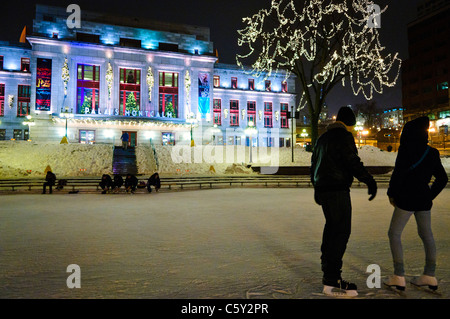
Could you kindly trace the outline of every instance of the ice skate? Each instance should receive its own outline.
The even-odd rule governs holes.
[[[383,282],[385,286],[386,286],[392,289],[395,289],[401,292],[405,291],[406,285],[405,277],[403,276],[391,275],[388,279],[387,281]]]
[[[323,292],[325,295],[337,297],[356,297],[358,294],[357,290],[357,286],[353,283],[350,283],[344,280],[340,279],[339,280],[331,282],[332,281],[323,281],[324,285]]]
[[[438,288],[438,283],[436,277],[425,275],[421,275],[420,277],[416,277],[411,280],[411,284],[416,287],[427,289],[428,289],[432,292],[436,292]]]

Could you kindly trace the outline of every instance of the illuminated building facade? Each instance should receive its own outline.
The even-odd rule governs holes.
[[[129,133],[131,146],[152,142],[170,145],[189,142],[191,130],[196,144],[249,145],[250,141],[244,131],[251,123],[258,129],[258,135],[254,138],[253,145],[270,146],[290,146],[290,121],[287,117],[287,111],[295,104],[295,80],[292,76],[286,80],[284,74],[274,74],[265,78],[253,78],[250,73],[235,66],[217,63],[209,28],[161,23],[109,16],[85,11],[81,12],[81,27],[69,28],[67,23],[68,15],[65,8],[37,5],[32,34],[27,36],[27,44],[13,45],[0,42],[0,102],[2,106],[0,117],[0,139],[31,139],[35,141],[59,141],[66,133],[70,143],[113,143],[120,146],[120,137],[124,131]]]

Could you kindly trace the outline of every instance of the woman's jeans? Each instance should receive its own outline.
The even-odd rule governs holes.
[[[403,276],[405,275],[403,259],[403,253],[401,239],[402,232],[412,214],[414,214],[417,223],[418,233],[424,244],[426,261],[424,271],[424,275],[435,276],[436,260],[436,248],[431,227],[431,211],[408,211],[395,207],[392,218],[388,234],[394,265],[394,275]]]

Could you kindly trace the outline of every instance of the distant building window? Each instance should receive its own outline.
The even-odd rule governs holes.
[[[437,86],[437,90],[439,91],[440,90],[448,90],[449,87],[448,82],[441,82],[443,83],[439,83]]]
[[[13,138],[16,140],[21,140],[22,138],[22,129],[14,129],[13,132]]]
[[[231,88],[233,89],[237,89],[237,79],[236,77],[232,77],[231,80]]]
[[[248,82],[248,90],[254,90],[255,86],[254,88],[254,79],[249,79]]]
[[[4,107],[5,91],[5,84],[0,84],[0,116],[4,116]]]
[[[132,39],[126,38],[120,38],[119,43],[120,46],[131,47],[137,48],[141,48],[141,40]]]
[[[283,81],[281,84],[281,89],[283,93],[287,93],[288,91],[287,81]]]
[[[214,99],[213,102],[213,111],[214,115],[213,124],[220,125],[221,125],[221,99]]]
[[[214,87],[220,87],[220,76],[215,75],[213,79],[213,83]]]
[[[19,85],[18,88],[18,96],[17,115],[18,117],[22,117],[26,116],[30,114],[30,96],[31,86],[27,85]]]
[[[167,145],[174,146],[175,144],[175,137],[174,133],[170,132],[163,132],[162,135],[162,145]]]
[[[159,45],[159,50],[165,51],[169,51],[178,52],[178,44],[166,43],[160,42]]]
[[[272,128],[273,124],[273,114],[272,103],[270,102],[265,102],[264,105],[264,127],[267,128]]]
[[[287,115],[288,113],[288,103],[281,103],[280,106],[280,116],[281,128],[289,128],[289,123]]]
[[[91,130],[80,130],[79,133],[79,143],[84,144],[94,144],[95,142],[95,131]]]
[[[28,58],[21,58],[21,71],[26,72],[30,72],[30,59]]]
[[[178,118],[178,78],[179,77],[178,73],[170,72],[159,72],[159,112],[160,116],[167,117]]]
[[[140,82],[141,70],[137,69],[132,69],[120,68],[120,85],[119,89],[120,91],[120,100],[119,115],[123,115],[136,116],[138,111],[140,110]]]
[[[99,104],[99,86],[100,68],[99,66],[84,64],[77,64],[77,114],[87,114],[92,113],[98,110]]]
[[[239,126],[239,101],[237,100],[230,100],[230,126]]]
[[[249,126],[251,121],[254,124],[251,126],[256,126],[256,102],[254,101],[248,101],[247,104],[247,122]]]
[[[6,129],[0,129],[0,140],[5,140],[6,138]]]
[[[77,32],[76,35],[76,41],[83,42],[96,43],[100,43],[100,36],[95,34],[91,34],[79,32]]]
[[[265,91],[271,91],[271,82],[270,80],[266,80],[265,83]]]

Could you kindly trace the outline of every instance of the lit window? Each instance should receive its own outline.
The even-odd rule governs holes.
[[[80,130],[79,133],[79,143],[84,144],[94,144],[95,142],[95,131],[91,130]]]
[[[214,88],[215,87],[220,87],[220,76],[215,75],[213,81]]]
[[[230,100],[230,126],[239,126],[239,101],[237,100]]]
[[[272,103],[270,102],[265,102],[264,105],[264,127],[267,128],[272,128],[273,126],[273,120],[272,107]]]
[[[21,58],[21,71],[26,72],[30,72],[30,59],[28,58]]]
[[[248,89],[250,90],[254,90],[254,79],[249,79],[248,82]]]
[[[231,88],[233,89],[237,89],[237,79],[236,77],[232,77],[231,80]]]
[[[220,125],[221,125],[221,99],[214,99],[213,102],[213,111],[214,115],[213,124]]]

